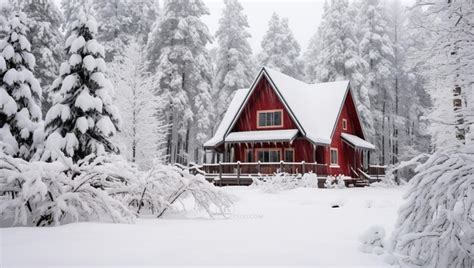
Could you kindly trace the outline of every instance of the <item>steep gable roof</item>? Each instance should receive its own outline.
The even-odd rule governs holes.
[[[330,144],[332,139],[333,132],[346,97],[350,89],[349,85],[349,81],[342,81],[312,84],[308,84],[271,69],[267,67],[263,67],[253,83],[250,89],[241,89],[236,92],[223,119],[220,124],[213,138],[204,144],[205,147],[212,147],[222,143],[233,127],[260,79],[265,76],[268,80],[285,106],[301,133],[315,144]]]

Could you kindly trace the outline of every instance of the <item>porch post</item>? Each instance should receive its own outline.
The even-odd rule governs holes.
[[[240,185],[240,174],[241,172],[240,161],[237,161],[237,184]]]
[[[221,187],[222,185],[222,171],[223,173],[222,168],[222,162],[219,162],[219,176],[220,180],[219,181]]]

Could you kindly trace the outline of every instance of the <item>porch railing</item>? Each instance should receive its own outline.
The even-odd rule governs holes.
[[[284,172],[293,174],[313,172],[321,176],[326,176],[328,173],[328,167],[326,164],[299,162],[286,162],[283,161],[279,162],[223,162],[215,164],[202,164],[202,170],[208,174],[235,174],[239,175],[256,174],[263,174],[268,175],[281,172]]]

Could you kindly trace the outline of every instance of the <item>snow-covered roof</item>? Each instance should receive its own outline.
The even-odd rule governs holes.
[[[371,150],[375,150],[375,145],[372,144],[364,140],[357,136],[346,133],[341,133],[341,137],[350,144],[356,147]]]
[[[266,67],[264,69],[268,75],[270,80],[279,92],[296,119],[305,132],[305,136],[315,143],[331,144],[332,135],[338,116],[343,104],[349,85],[349,81],[341,81],[324,83],[308,84]]]
[[[284,130],[272,130],[254,131],[250,131],[232,132],[225,138],[225,142],[235,143],[240,142],[253,142],[270,141],[274,142],[281,141],[281,142],[286,141],[291,141],[295,138],[298,133],[298,129],[286,129]]]
[[[204,147],[213,147],[222,143],[227,130],[232,122],[233,119],[237,113],[249,90],[250,89],[238,89],[235,93],[233,98],[221,122],[214,135],[211,139],[204,143]]]
[[[213,147],[220,144],[227,139],[226,135],[231,135],[229,133],[236,122],[246,103],[262,76],[265,76],[277,93],[288,110],[290,115],[297,125],[302,135],[306,137],[314,143],[319,144],[330,144],[335,127],[346,96],[349,89],[349,81],[342,81],[312,84],[308,84],[264,66],[250,89],[241,89],[236,92],[230,105],[213,138],[204,144],[204,147]]]

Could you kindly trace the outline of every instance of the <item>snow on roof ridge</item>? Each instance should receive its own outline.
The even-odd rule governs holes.
[[[276,73],[291,79],[307,85],[307,86],[320,85],[336,83],[348,83],[351,81],[349,80],[344,80],[332,81],[324,82],[312,83],[308,83],[304,81],[298,79],[279,71],[266,66],[262,67],[268,72],[269,71],[275,74]],[[270,74],[269,74],[270,76],[272,75]]]

